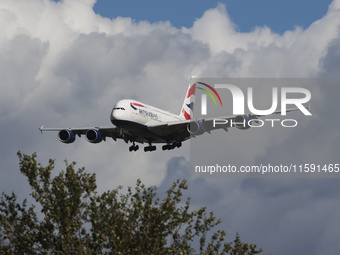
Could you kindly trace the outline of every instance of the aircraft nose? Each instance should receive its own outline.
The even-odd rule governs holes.
[[[118,118],[118,114],[116,110],[115,109],[114,107],[111,113],[111,120],[116,120]]]
[[[124,107],[120,107],[116,106],[112,109],[111,116],[111,121],[120,120],[124,117],[125,112],[125,108]]]

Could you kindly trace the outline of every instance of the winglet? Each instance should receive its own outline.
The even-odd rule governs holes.
[[[44,125],[42,125],[39,129],[41,132],[42,134],[43,132]]]

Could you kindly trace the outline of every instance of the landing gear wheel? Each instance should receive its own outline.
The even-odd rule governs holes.
[[[162,148],[164,150],[169,150],[174,149],[175,145],[174,147],[174,144],[166,144],[168,145],[163,145]]]
[[[129,151],[131,152],[132,151],[137,151],[139,148],[139,146],[134,144],[133,145],[129,147]]]
[[[176,147],[178,148],[182,146],[182,143],[180,142],[175,142],[171,144],[163,145],[162,148],[164,150],[171,150],[175,148]]]
[[[151,151],[149,152],[154,151],[156,150],[156,146],[148,145],[150,146],[144,147],[144,151],[146,151],[144,152]]]

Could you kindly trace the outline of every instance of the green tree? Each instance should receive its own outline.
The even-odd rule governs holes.
[[[256,254],[262,252],[255,245],[241,242],[238,233],[233,243],[225,241],[226,233],[223,229],[211,234],[212,229],[222,221],[215,218],[212,212],[208,213],[205,207],[194,211],[189,210],[190,198],[182,205],[182,191],[187,189],[186,181],[177,180],[167,192],[164,199],[157,198],[156,187],[147,187],[138,180],[135,188],[129,187],[127,192],[123,193],[121,186],[114,190],[105,192],[101,196],[97,193],[96,178],[95,174],[86,173],[84,167],[75,171],[75,163],[66,164],[66,171],[52,178],[50,173],[54,168],[54,160],[50,160],[48,166],[44,167],[36,161],[36,153],[31,156],[23,155],[19,151],[20,170],[27,178],[32,190],[31,196],[37,202],[28,207],[26,199],[20,205],[15,194],[8,195],[2,192],[0,203],[0,254],[149,254]],[[199,244],[198,251],[194,250],[193,243],[196,238]],[[37,214],[36,206],[40,209],[41,213]]]

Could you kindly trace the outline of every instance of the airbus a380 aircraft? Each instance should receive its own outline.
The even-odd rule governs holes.
[[[201,135],[212,130],[222,128],[227,131],[231,127],[235,127],[241,129],[247,129],[251,127],[246,122],[252,119],[257,119],[258,115],[251,114],[223,117],[217,119],[224,120],[230,124],[226,125],[214,125],[214,119],[192,119],[193,115],[193,105],[196,89],[196,85],[203,85],[211,90],[215,93],[222,104],[221,100],[215,89],[208,84],[197,82],[191,86],[190,83],[187,91],[182,108],[179,115],[174,114],[134,100],[126,99],[119,101],[112,110],[110,117],[112,123],[115,127],[66,128],[47,128],[41,127],[39,131],[58,131],[58,137],[61,142],[66,143],[73,143],[77,136],[85,135],[88,142],[93,143],[99,143],[109,137],[116,141],[116,139],[123,139],[126,143],[130,142],[133,144],[129,148],[130,151],[137,151],[140,147],[134,143],[146,143],[149,145],[144,147],[144,151],[153,151],[157,149],[154,143],[163,143],[162,150],[170,150],[181,146],[182,142],[194,136]],[[298,108],[288,109],[287,112],[297,110]],[[280,113],[282,111],[276,111],[274,114]]]

